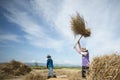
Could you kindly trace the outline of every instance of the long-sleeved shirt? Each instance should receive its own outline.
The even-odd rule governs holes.
[[[54,66],[53,65],[53,61],[50,57],[47,61],[47,67],[49,68],[53,68]]]

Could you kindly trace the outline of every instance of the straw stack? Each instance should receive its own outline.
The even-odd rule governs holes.
[[[77,15],[73,17],[71,17],[71,28],[75,36],[77,35],[81,35],[85,37],[89,37],[91,33],[91,32],[90,28],[86,29],[86,26],[84,18],[79,15],[79,13],[77,13]]]
[[[3,75],[2,78],[7,77],[17,76],[24,75],[30,72],[31,70],[32,69],[28,66],[20,62],[14,60],[10,62],[3,65],[4,66],[0,65],[2,66],[0,69],[0,75]],[[6,75],[8,76],[5,76]],[[0,76],[0,78],[1,78],[1,77]]]
[[[113,55],[108,55],[94,58],[90,66],[90,69],[87,75],[87,80],[120,80],[120,55],[112,54]]]

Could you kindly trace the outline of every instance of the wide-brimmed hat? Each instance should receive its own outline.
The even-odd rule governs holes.
[[[84,52],[89,51],[85,48],[82,48],[83,53]]]

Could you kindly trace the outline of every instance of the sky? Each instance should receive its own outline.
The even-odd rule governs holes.
[[[0,0],[0,62],[8,62],[13,59],[18,61],[25,62],[33,62],[46,63],[46,57],[49,53],[51,55],[54,62],[54,63],[61,64],[68,64],[81,65],[81,55],[76,52],[73,48],[74,45],[77,41],[80,36],[80,35],[74,37],[73,33],[71,30],[71,25],[70,20],[71,22],[71,16],[75,16],[77,12],[85,18],[87,28],[91,28],[92,33],[90,37],[86,38],[83,37],[81,40],[81,45],[82,47],[86,47],[89,51],[90,56],[90,60],[91,62],[94,57],[99,56],[115,53],[120,54],[120,31],[119,33],[120,25],[120,1],[118,0],[66,0]]]

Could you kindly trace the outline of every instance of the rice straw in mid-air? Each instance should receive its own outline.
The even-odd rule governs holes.
[[[71,17],[71,28],[75,36],[77,35],[81,35],[85,37],[89,37],[91,35],[91,31],[90,28],[87,28],[86,30],[86,26],[84,18],[79,15],[79,13],[77,13],[77,15],[73,17]]]

